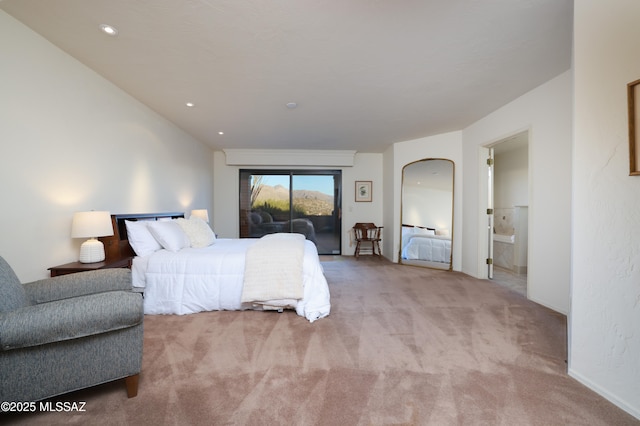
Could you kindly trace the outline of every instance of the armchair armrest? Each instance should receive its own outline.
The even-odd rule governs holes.
[[[139,324],[143,321],[143,311],[142,298],[140,294],[126,291],[114,291],[77,297],[29,306],[12,311],[0,314],[0,350],[8,350],[29,347],[78,338],[126,328]]]
[[[35,304],[74,297],[104,292],[122,290],[132,290],[132,282],[130,270],[121,268],[112,268],[71,274],[48,278],[23,284],[28,298]]]

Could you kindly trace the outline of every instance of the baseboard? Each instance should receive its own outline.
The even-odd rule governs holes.
[[[532,297],[531,298],[528,291],[527,296],[527,298],[531,301],[536,303],[549,309],[559,313],[563,315],[568,316],[568,312],[565,311],[542,300]]]
[[[640,420],[640,407],[633,407],[625,401],[612,394],[605,389],[599,386],[576,371],[569,368],[568,371],[568,375],[598,394],[629,414]]]

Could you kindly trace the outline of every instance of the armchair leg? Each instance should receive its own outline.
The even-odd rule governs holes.
[[[125,382],[128,398],[132,398],[137,396],[138,390],[139,374],[129,376],[125,378]]]

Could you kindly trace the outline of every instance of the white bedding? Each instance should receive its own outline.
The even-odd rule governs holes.
[[[450,237],[434,235],[418,235],[409,235],[408,241],[404,246],[401,255],[403,259],[414,260],[423,260],[437,262],[449,263],[451,258],[451,242]]]
[[[241,302],[245,265],[245,256],[247,249],[259,239],[217,239],[214,245],[203,248],[185,248],[177,252],[161,250],[143,258],[135,258],[132,266],[133,286],[144,289],[144,314],[187,314],[205,311],[226,310],[262,309],[254,304]],[[281,305],[293,307],[299,316],[303,316],[312,322],[329,314],[330,310],[330,296],[328,286],[321,267],[315,245],[309,241],[305,241],[303,264],[303,298],[298,300],[283,300]]]

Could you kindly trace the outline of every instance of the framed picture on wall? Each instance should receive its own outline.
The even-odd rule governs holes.
[[[627,85],[628,103],[628,115],[629,137],[630,171],[630,176],[640,176],[640,91],[640,80],[637,80]]]
[[[355,202],[372,202],[372,181],[355,181]]]

